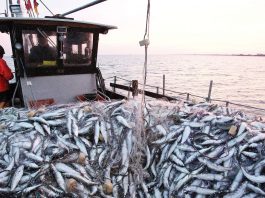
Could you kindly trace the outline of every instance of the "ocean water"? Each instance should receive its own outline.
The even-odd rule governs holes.
[[[147,84],[163,88],[163,75],[165,75],[165,89],[180,92],[187,92],[204,97],[208,97],[209,84],[212,79],[213,83],[211,98],[216,99],[227,100],[232,102],[261,108],[265,108],[265,57],[257,56],[231,56],[209,55],[148,55],[147,76]],[[112,76],[116,76],[129,80],[139,80],[139,82],[143,82],[143,77],[144,55],[106,55],[98,57],[98,64],[106,81],[107,86],[110,82],[114,82]],[[117,83],[129,85],[129,82],[121,79],[118,79]],[[157,89],[154,86],[147,89],[156,92]],[[176,95],[178,94],[166,91],[166,94],[171,95]],[[162,93],[162,89],[159,89],[160,93]]]
[[[148,90],[156,92],[157,91],[156,87],[163,87],[163,75],[165,75],[165,88],[168,90],[172,90],[178,92],[187,92],[207,98],[210,81],[213,80],[213,85],[211,98],[216,99],[227,100],[233,102],[261,108],[265,108],[265,57],[251,56],[226,56],[204,55],[148,55],[147,76],[147,84],[155,87],[146,87]],[[144,55],[100,55],[98,58],[98,65],[101,70],[107,86],[113,81],[113,75],[128,80],[126,81],[118,78],[117,83],[121,84],[128,85],[130,80],[138,80],[140,83],[143,82],[143,77]],[[12,66],[12,60],[10,57],[6,57],[7,62]],[[166,90],[166,94],[171,95],[177,95]],[[158,91],[162,94],[162,88]]]

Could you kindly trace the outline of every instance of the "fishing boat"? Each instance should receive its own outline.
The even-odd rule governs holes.
[[[97,61],[99,38],[100,34],[107,34],[109,30],[115,29],[118,27],[88,22],[77,21],[72,18],[65,18],[66,15],[93,5],[102,2],[101,0],[86,5],[63,14],[42,18],[22,18],[19,5],[9,5],[14,6],[15,17],[0,17],[0,32],[9,34],[12,48],[15,71],[15,82],[10,84],[11,103],[16,106],[23,107],[38,107],[42,105],[59,104],[87,100],[99,100],[120,99],[125,97],[121,95],[105,89],[104,81],[102,77],[101,72],[97,66]]]
[[[212,101],[235,105],[241,107],[265,111],[263,109],[235,103],[224,100],[215,100],[211,98],[212,80],[210,83],[208,96],[198,96],[187,92],[183,93],[165,89],[165,77],[163,74],[163,88],[155,86],[149,86],[156,89],[155,93],[146,89],[142,90],[138,89],[138,80],[129,81],[131,86],[119,84],[117,82],[118,77],[114,76],[114,82],[109,84],[112,89],[106,88],[104,79],[99,68],[97,66],[97,62],[99,39],[101,35],[107,34],[109,30],[117,29],[116,26],[74,20],[65,16],[92,6],[107,0],[96,0],[92,2],[64,13],[51,16],[47,16],[44,18],[22,17],[20,5],[11,3],[10,8],[13,17],[0,17],[0,32],[9,34],[12,48],[15,71],[15,82],[11,83],[10,102],[14,107],[22,107],[37,108],[43,105],[62,104],[88,100],[104,100],[128,98],[130,92],[134,95],[144,92],[145,96],[153,98],[163,98],[170,100],[183,99],[190,102],[192,98],[210,102]],[[149,39],[144,40],[139,43],[142,45],[149,44]],[[47,47],[41,48],[41,43],[44,43]],[[115,91],[118,89],[123,91],[123,93]],[[174,94],[167,95],[166,91]],[[124,91],[129,92],[126,95]]]

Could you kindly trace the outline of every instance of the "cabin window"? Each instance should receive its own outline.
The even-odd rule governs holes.
[[[92,33],[84,32],[74,32],[68,31],[63,41],[63,48],[64,66],[71,66],[86,65],[90,65],[91,63],[92,57],[93,39],[93,35]]]
[[[23,38],[24,54],[25,62],[25,66],[28,67],[43,67],[56,66],[57,50],[57,36],[55,31],[43,31],[39,29],[35,30],[25,30],[22,32]]]

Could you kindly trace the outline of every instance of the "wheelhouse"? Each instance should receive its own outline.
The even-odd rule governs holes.
[[[81,22],[70,19],[46,18],[41,19],[21,18],[0,18],[0,31],[5,32],[10,34],[15,68],[16,79],[16,83],[13,87],[13,99],[16,97],[21,106],[33,106],[42,101],[57,103],[64,103],[75,102],[78,96],[86,94],[86,96],[96,95],[98,90],[102,90],[102,86],[104,86],[99,69],[96,67],[97,63],[97,58],[99,34],[106,34],[110,29],[114,29],[117,27],[91,23]]]

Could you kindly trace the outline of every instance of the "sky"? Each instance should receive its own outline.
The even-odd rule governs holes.
[[[248,54],[265,53],[265,0],[160,0],[150,0],[150,37],[149,54],[184,54],[191,53],[200,54],[204,53],[219,54],[250,53]],[[147,0],[108,0],[102,3],[68,16],[80,20],[118,26],[117,30],[110,30],[108,34],[100,36],[99,50],[99,54],[143,54],[144,48],[139,46],[139,41],[143,39],[145,27]],[[42,0],[50,9],[54,13],[62,13],[83,5],[93,1],[87,0]],[[0,43],[6,48],[7,54],[11,53],[10,46],[7,45],[9,36],[0,33]],[[40,16],[51,15],[40,2],[39,8]],[[5,0],[0,0],[0,13],[5,11]]]

